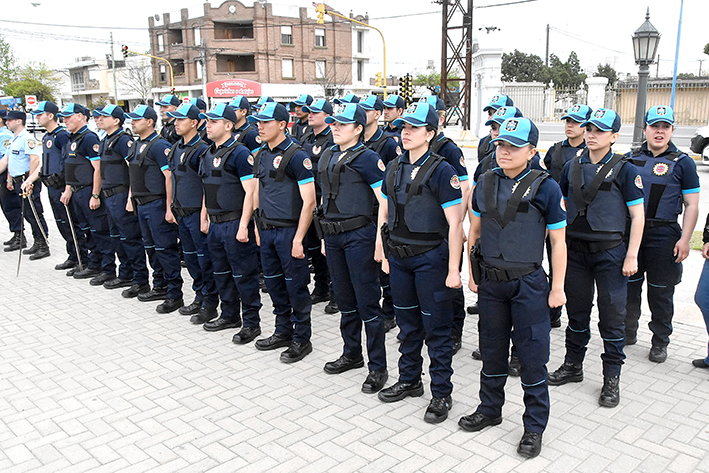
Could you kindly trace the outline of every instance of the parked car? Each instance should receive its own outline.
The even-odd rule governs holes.
[[[26,124],[26,128],[28,132],[33,133],[38,132],[45,133],[46,129],[38,123],[35,117],[31,113],[27,113]]]
[[[691,139],[690,144],[690,149],[695,153],[700,154],[702,158],[701,161],[704,164],[709,165],[709,126],[705,126],[700,128],[696,131],[695,136]]]

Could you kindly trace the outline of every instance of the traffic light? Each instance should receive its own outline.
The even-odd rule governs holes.
[[[375,84],[377,87],[381,87],[383,84],[382,72],[377,72],[375,78]]]
[[[324,4],[318,4],[315,10],[318,16],[317,20],[317,24],[324,24],[324,14],[326,13],[325,6]]]
[[[124,58],[127,58],[128,54],[128,47],[127,45],[123,45],[121,48],[122,53]]]
[[[399,94],[405,101],[405,78],[403,77],[399,77]]]

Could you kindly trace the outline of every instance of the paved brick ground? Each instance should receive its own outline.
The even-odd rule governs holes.
[[[119,294],[66,277],[52,267],[63,258],[58,235],[50,221],[53,257],[35,262],[23,259],[21,276],[15,279],[16,253],[0,253],[0,267],[5,275],[0,291],[0,471],[7,472],[236,472],[385,472],[441,471],[598,472],[709,472],[709,372],[693,369],[689,360],[706,354],[707,333],[692,298],[702,260],[695,250],[685,266],[685,281],[678,287],[676,323],[668,361],[660,366],[646,360],[651,338],[644,323],[638,344],[626,350],[628,358],[622,377],[622,404],[616,409],[598,408],[597,398],[601,385],[600,345],[595,326],[583,383],[551,388],[552,413],[540,458],[524,461],[514,451],[521,434],[522,393],[518,379],[509,379],[503,424],[474,435],[458,429],[456,420],[476,408],[480,364],[469,356],[476,343],[476,318],[469,318],[464,335],[464,347],[454,360],[454,405],[449,420],[434,427],[421,420],[431,395],[427,387],[424,397],[387,405],[359,391],[365,369],[330,377],[321,370],[324,363],[339,356],[341,349],[337,316],[323,314],[324,303],[316,305],[312,315],[314,352],[297,365],[280,364],[277,352],[259,352],[252,346],[232,345],[233,330],[209,334],[177,314],[161,315],[154,311],[155,304],[122,299]],[[563,330],[555,329],[552,335],[552,371],[563,359]],[[391,383],[396,379],[397,344],[392,332],[387,339]],[[264,335],[270,335],[273,325],[270,302],[266,295],[262,312]]]

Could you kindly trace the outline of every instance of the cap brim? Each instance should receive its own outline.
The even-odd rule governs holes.
[[[587,127],[587,125],[591,124],[593,125],[602,131],[613,131],[612,128],[607,127],[604,123],[598,121],[592,120],[588,120],[581,123],[579,127]]]
[[[256,114],[254,114],[247,117],[247,119],[250,123],[254,123],[258,121],[273,121],[277,119],[276,118],[257,114]]]
[[[560,120],[565,120],[568,118],[573,120],[579,123],[582,123],[587,120],[586,119],[585,117],[576,116],[574,115],[569,114],[562,116]]]
[[[313,113],[319,113],[324,112],[324,110],[309,106],[306,105],[301,107],[304,112]]]
[[[221,116],[208,112],[206,113],[201,113],[199,114],[199,118],[203,119],[220,120],[225,120],[223,119],[229,120],[225,117]],[[180,117],[174,117],[177,118],[188,118],[183,116],[182,116]],[[168,112],[169,116],[170,112]]]
[[[30,112],[31,115],[36,116],[38,115],[46,112],[46,110],[34,110]]]
[[[146,118],[146,117],[138,115],[137,114],[128,112],[129,113],[124,113],[124,117],[127,119],[133,120],[137,120]]]
[[[325,118],[325,122],[329,124],[331,124],[337,121],[338,122],[344,124],[348,124],[357,123],[355,120],[346,118],[342,116],[336,116],[338,115],[334,116],[329,116]]]
[[[496,106],[488,105],[482,110],[485,112],[492,110],[496,111],[500,106]]]
[[[516,147],[522,147],[526,145],[533,144],[526,141],[513,136],[507,135],[499,135],[496,139],[492,140],[493,143],[499,141],[504,141],[511,144]]]
[[[82,113],[77,111],[78,112],[60,112],[56,115],[63,118],[64,118],[72,115]]]
[[[167,112],[166,115],[172,118],[181,119],[190,118],[189,116],[179,113],[175,112]],[[201,116],[202,115],[200,112],[200,116],[197,118],[194,118],[195,120],[202,117]]]
[[[674,126],[674,121],[671,121],[667,119],[661,118],[656,118],[658,119],[648,120],[645,124],[652,125],[659,122],[665,122],[673,126]]]
[[[406,118],[400,118],[396,119],[391,123],[395,127],[400,127],[405,123],[407,123],[413,126],[419,127],[428,125],[427,124],[427,122],[423,121],[414,118],[408,117],[404,117]]]
[[[485,126],[489,126],[493,123],[497,123],[498,125],[502,125],[500,124],[504,123],[504,119],[500,120],[501,119],[494,119],[494,118],[487,121],[486,120]]]

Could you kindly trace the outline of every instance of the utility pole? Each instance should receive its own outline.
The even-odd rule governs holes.
[[[207,53],[206,48],[204,45],[204,39],[200,37],[200,44],[199,48],[200,56],[200,65],[202,72],[201,76],[202,78],[202,94],[207,105],[207,110],[211,109],[211,105],[207,96],[207,76],[206,78],[207,70],[206,64],[207,58]]]
[[[545,66],[549,68],[549,42],[550,30],[550,26],[548,23],[546,26],[546,53]]]
[[[698,60],[700,65],[699,66],[699,72],[698,76],[701,77],[702,75],[702,65],[704,61],[705,60]]]
[[[659,76],[659,70],[660,60],[660,56],[659,53],[657,57],[656,70],[656,78],[660,77]]]
[[[117,87],[116,68],[115,57],[113,37],[112,31],[110,34],[111,54],[112,65],[113,75],[114,95],[115,105],[118,106],[118,91]]]

